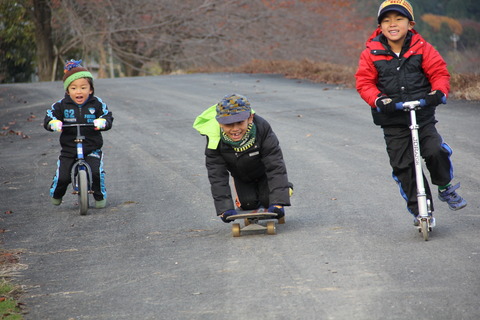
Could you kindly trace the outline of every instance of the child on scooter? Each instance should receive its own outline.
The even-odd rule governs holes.
[[[413,9],[408,1],[388,0],[381,3],[377,16],[378,26],[366,42],[366,48],[361,54],[356,75],[356,88],[362,98],[370,105],[374,123],[382,127],[394,180],[399,184],[401,194],[407,202],[407,208],[414,217],[418,216],[417,192],[412,151],[409,113],[395,108],[395,103],[424,99],[427,105],[416,112],[419,126],[420,146],[421,154],[430,173],[432,185],[438,185],[438,198],[447,203],[450,209],[457,210],[464,208],[468,203],[456,192],[460,184],[452,185],[453,169],[451,159],[452,151],[437,131],[435,115],[436,108],[448,94],[450,87],[450,76],[445,62],[437,50],[422,37],[414,28],[415,23]],[[426,193],[433,212],[433,199],[428,183],[424,175]],[[413,223],[418,224],[416,217]]]
[[[277,220],[285,216],[284,206],[290,206],[290,188],[294,187],[288,182],[287,171],[278,139],[267,121],[253,112],[249,102],[246,97],[236,94],[226,96],[217,104],[209,108],[196,118],[193,126],[201,134],[207,136],[207,146],[205,152],[208,175],[211,186],[211,190],[217,214],[224,222],[228,223],[227,217],[234,215],[238,213],[235,209],[229,182],[231,174],[233,179],[238,200],[237,206],[244,210],[252,210],[261,207],[268,208],[268,212],[277,213]]]
[[[54,103],[46,113],[44,121],[44,128],[49,131],[61,132],[60,138],[61,152],[57,164],[57,169],[50,190],[51,202],[55,205],[60,205],[68,187],[71,182],[71,169],[77,157],[75,138],[77,132],[75,127],[61,129],[63,124],[83,124],[92,123],[94,127],[82,127],[82,133],[85,137],[83,147],[86,161],[92,170],[92,187],[96,208],[105,208],[107,195],[105,185],[105,173],[103,169],[103,153],[101,149],[103,145],[102,131],[108,130],[112,127],[113,117],[106,104],[99,98],[94,95],[93,76],[87,69],[81,66],[81,61],[70,60],[65,64],[63,82],[66,97]]]

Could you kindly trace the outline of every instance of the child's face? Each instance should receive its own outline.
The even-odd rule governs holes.
[[[388,40],[389,44],[393,47],[403,46],[404,41],[409,30],[413,29],[415,22],[411,21],[406,17],[395,11],[391,11],[386,13],[381,21],[380,26],[381,30],[383,34]]]
[[[90,84],[87,79],[83,78],[79,78],[81,79],[74,80],[69,86],[67,90],[67,92],[70,97],[76,104],[81,105],[88,99],[89,95],[93,93]]]
[[[253,113],[250,117],[243,121],[233,123],[229,124],[220,124],[220,126],[228,137],[232,140],[235,141],[239,141],[242,139],[246,132],[249,124],[253,122]]]

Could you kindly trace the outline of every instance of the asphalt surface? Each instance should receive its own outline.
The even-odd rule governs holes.
[[[0,85],[0,230],[4,248],[22,253],[13,277],[25,290],[22,299],[27,312],[26,319],[413,319],[480,319],[480,242],[479,233],[480,111],[478,103],[452,101],[438,109],[438,130],[454,150],[455,182],[462,182],[460,192],[469,202],[465,209],[455,212],[436,200],[437,226],[426,243],[413,226],[411,218],[392,178],[381,130],[372,123],[369,108],[353,90],[266,75],[224,74],[195,74],[99,80],[95,82],[96,94],[106,101],[115,118],[114,128],[104,134],[105,168],[107,172],[108,206],[104,209],[91,209],[86,216],[79,216],[75,195],[67,194],[59,207],[51,206],[48,192],[59,152],[58,134],[45,131],[42,126],[44,114],[53,102],[61,98],[63,90],[61,82],[6,85]],[[191,128],[195,117],[228,93],[246,94],[257,113],[269,121],[280,140],[291,181],[296,185],[292,205],[286,211],[286,224],[277,226],[277,235],[253,234],[233,239],[230,227],[215,216],[204,161],[205,138]]]

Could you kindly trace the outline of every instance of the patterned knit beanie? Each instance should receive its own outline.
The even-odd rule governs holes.
[[[82,60],[76,61],[72,59],[72,60],[66,62],[64,69],[64,77],[63,75],[64,87],[64,88],[66,92],[69,86],[72,82],[81,78],[91,78],[93,82],[93,77],[91,73],[85,68],[81,65]]]
[[[408,1],[404,0],[387,0],[383,2],[382,2],[379,8],[378,13],[378,24],[380,24],[384,14],[389,11],[396,11],[398,12],[409,19],[410,21],[414,21],[414,16],[413,9],[411,5]]]
[[[251,109],[250,104],[246,97],[238,94],[233,94],[225,96],[217,105],[216,108],[217,115],[216,116],[217,121],[221,124],[229,124],[246,120],[251,114]]]

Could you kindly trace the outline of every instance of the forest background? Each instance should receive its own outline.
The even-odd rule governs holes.
[[[0,0],[0,83],[61,80],[65,59],[83,59],[83,65],[94,71],[96,78],[169,74],[183,72],[213,72],[224,71],[262,73],[278,73],[289,77],[336,84],[352,87],[359,55],[368,37],[377,26],[376,15],[380,1],[376,0],[231,0],[227,1],[199,0]],[[447,62],[452,76],[452,92],[454,97],[480,101],[480,8],[476,0],[412,0],[417,30],[438,49]]]

